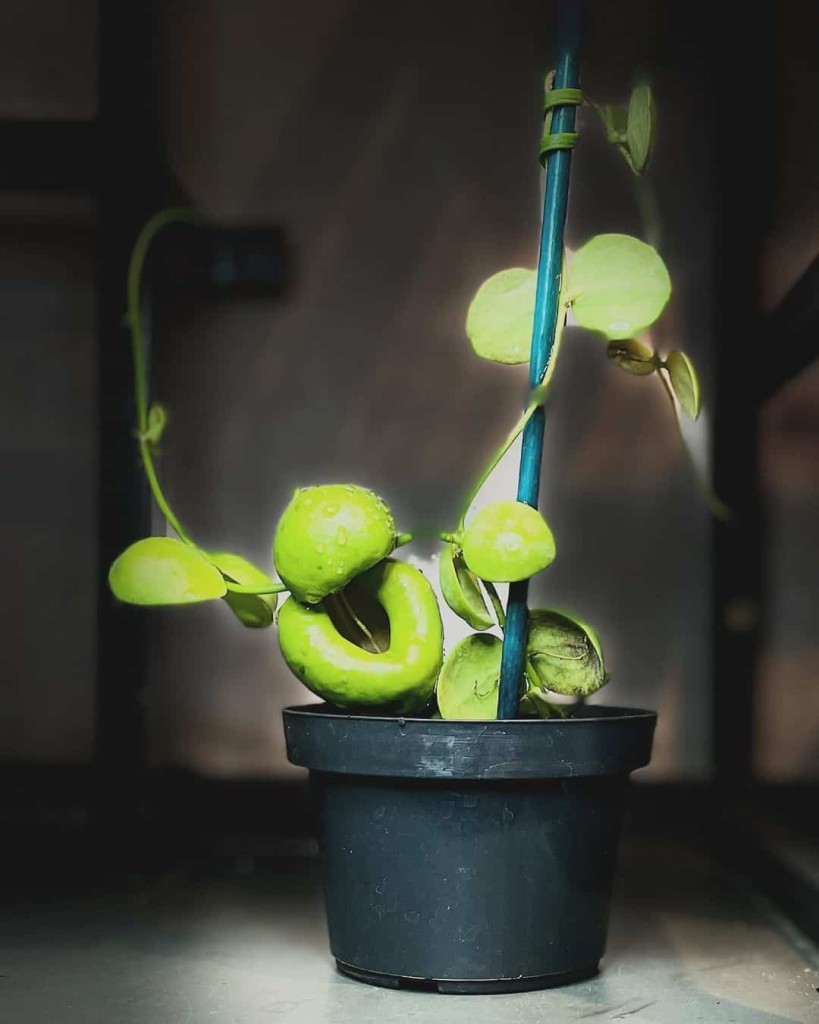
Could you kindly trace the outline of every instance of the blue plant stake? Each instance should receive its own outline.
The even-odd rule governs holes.
[[[579,100],[579,47],[581,31],[582,0],[563,0],[559,8],[558,31],[558,57],[552,98],[554,109],[550,134],[542,149],[548,171],[546,184],[539,254],[530,367],[530,385],[535,388],[541,381],[549,364],[554,343],[559,301],[564,229],[566,216],[572,147],[575,143],[575,107]],[[498,709],[498,719],[516,718],[524,672],[528,613],[528,579],[510,585],[503,644]],[[518,493],[518,500],[534,507],[538,504],[544,430],[544,410],[540,406],[527,424],[523,434]],[[572,90],[561,96],[561,90]]]

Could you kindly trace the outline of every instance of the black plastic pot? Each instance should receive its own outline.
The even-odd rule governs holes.
[[[310,770],[323,857],[330,946],[341,972],[371,984],[459,993],[519,991],[560,985],[593,975],[604,952],[610,895],[628,773],[649,761],[656,714],[646,711],[590,705],[566,720],[448,721],[346,715],[324,704],[285,709],[284,718],[289,760]]]

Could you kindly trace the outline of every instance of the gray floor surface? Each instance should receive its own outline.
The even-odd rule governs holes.
[[[217,870],[185,867],[149,880],[61,893],[19,890],[4,901],[0,932],[0,1021],[4,1024],[329,1024],[412,1021],[428,1024],[509,1024],[626,1021],[636,1024],[774,1024],[780,1022],[819,1024],[819,961],[816,950],[739,879],[715,867],[707,858],[669,843],[623,845],[608,948],[599,977],[561,989],[512,995],[469,996],[377,989],[337,975],[328,951],[316,859],[298,855],[255,861],[245,857]]]

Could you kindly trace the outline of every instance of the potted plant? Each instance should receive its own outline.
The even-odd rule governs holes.
[[[133,347],[139,452],[155,499],[175,535],[138,540],[109,569],[110,588],[120,601],[151,606],[222,600],[247,628],[277,626],[279,645],[290,670],[323,702],[284,710],[289,758],[309,769],[320,822],[331,949],[342,971],[367,982],[462,992],[522,990],[564,983],[594,974],[603,951],[622,804],[629,773],[649,761],[655,713],[584,703],[607,682],[603,651],[595,630],[573,611],[527,607],[527,582],[555,559],[556,541],[537,505],[544,404],[555,373],[566,315],[602,337],[609,360],[627,373],[659,379],[675,409],[696,418],[701,402],[696,373],[681,351],[661,357],[637,337],[660,316],[671,294],[669,275],[657,251],[636,238],[608,233],[592,238],[567,261],[561,246],[576,105],[587,101],[577,87],[577,25],[567,17],[556,76],[547,79],[542,157],[548,169],[539,270],[515,268],[496,273],[479,288],[468,310],[465,330],[477,355],[502,363],[530,362],[531,390],[526,408],[467,497],[455,528],[440,533],[439,588],[444,602],[475,631],[446,650],[439,602],[430,580],[396,554],[413,537],[399,531],[386,501],[364,487],[345,482],[299,488],[282,514],[273,537],[274,576],[232,552],[202,550],[185,530],[162,492],[154,460],[167,420],[163,407],[148,400],[139,303],[143,265],[154,234],[186,212],[167,210],[150,219],[136,243],[127,282],[128,316]],[[643,174],[651,154],[656,116],[650,86],[638,82],[626,108],[592,105],[634,174]],[[521,486],[517,499],[495,502],[470,515],[473,501],[490,472],[523,432]],[[510,584],[506,608],[495,584]]]

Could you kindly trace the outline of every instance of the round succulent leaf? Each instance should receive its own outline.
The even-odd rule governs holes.
[[[466,331],[475,353],[483,358],[503,364],[519,364],[529,362],[533,327],[537,271],[521,268],[513,268],[498,272],[483,283],[470,304],[467,316]]]
[[[649,375],[655,372],[656,366],[652,350],[636,339],[625,339],[608,342],[607,353],[609,360],[628,373],[639,376]]]
[[[701,410],[701,389],[697,374],[691,361],[682,351],[672,351],[666,359],[666,365],[674,392],[685,414],[693,420],[697,419]]]
[[[437,703],[443,719],[497,719],[502,643],[498,637],[488,634],[473,634],[460,641],[446,657],[438,679],[436,690]]]
[[[114,562],[109,571],[109,585],[115,597],[124,602],[137,605],[152,606],[190,604],[221,598],[226,594],[225,582],[221,573],[199,550],[174,538],[154,537],[138,541],[125,550]]]
[[[652,87],[647,83],[639,83],[633,88],[628,107],[626,131],[626,142],[631,159],[632,168],[636,174],[643,174],[647,168],[653,148],[656,135],[657,116]]]
[[[579,326],[600,332],[610,339],[629,338],[651,325],[660,316],[671,294],[671,283],[665,264],[655,249],[636,238],[622,234],[602,234],[592,238],[575,253],[570,265],[568,293],[572,300],[572,308]]]
[[[442,594],[449,608],[473,628],[479,630],[485,630],[493,625],[493,620],[481,591],[479,580],[467,567],[462,554],[454,544],[447,544],[441,554],[439,562],[439,580]]]
[[[522,502],[506,500],[487,505],[476,513],[464,530],[462,540],[463,555],[467,567],[480,579],[495,582],[511,582],[527,579],[544,569],[554,560],[556,550],[553,534],[545,520],[538,510]]]
[[[228,590],[224,597],[225,601],[240,621],[249,628],[266,628],[273,623],[278,598],[277,594],[262,595],[240,594]],[[242,556],[229,552],[205,552],[207,558],[231,581],[238,584],[260,587],[273,584],[273,580],[269,575]]]
[[[563,695],[589,695],[602,687],[607,680],[601,645],[595,631],[586,623],[566,613],[547,609],[535,609],[530,612],[527,633],[527,658],[542,688]]]
[[[311,605],[344,588],[350,581],[388,556],[396,545],[396,531],[393,516],[385,502],[374,492],[353,484],[332,484],[298,489],[281,517],[276,528],[273,547],[273,560],[279,576],[296,599]]]

